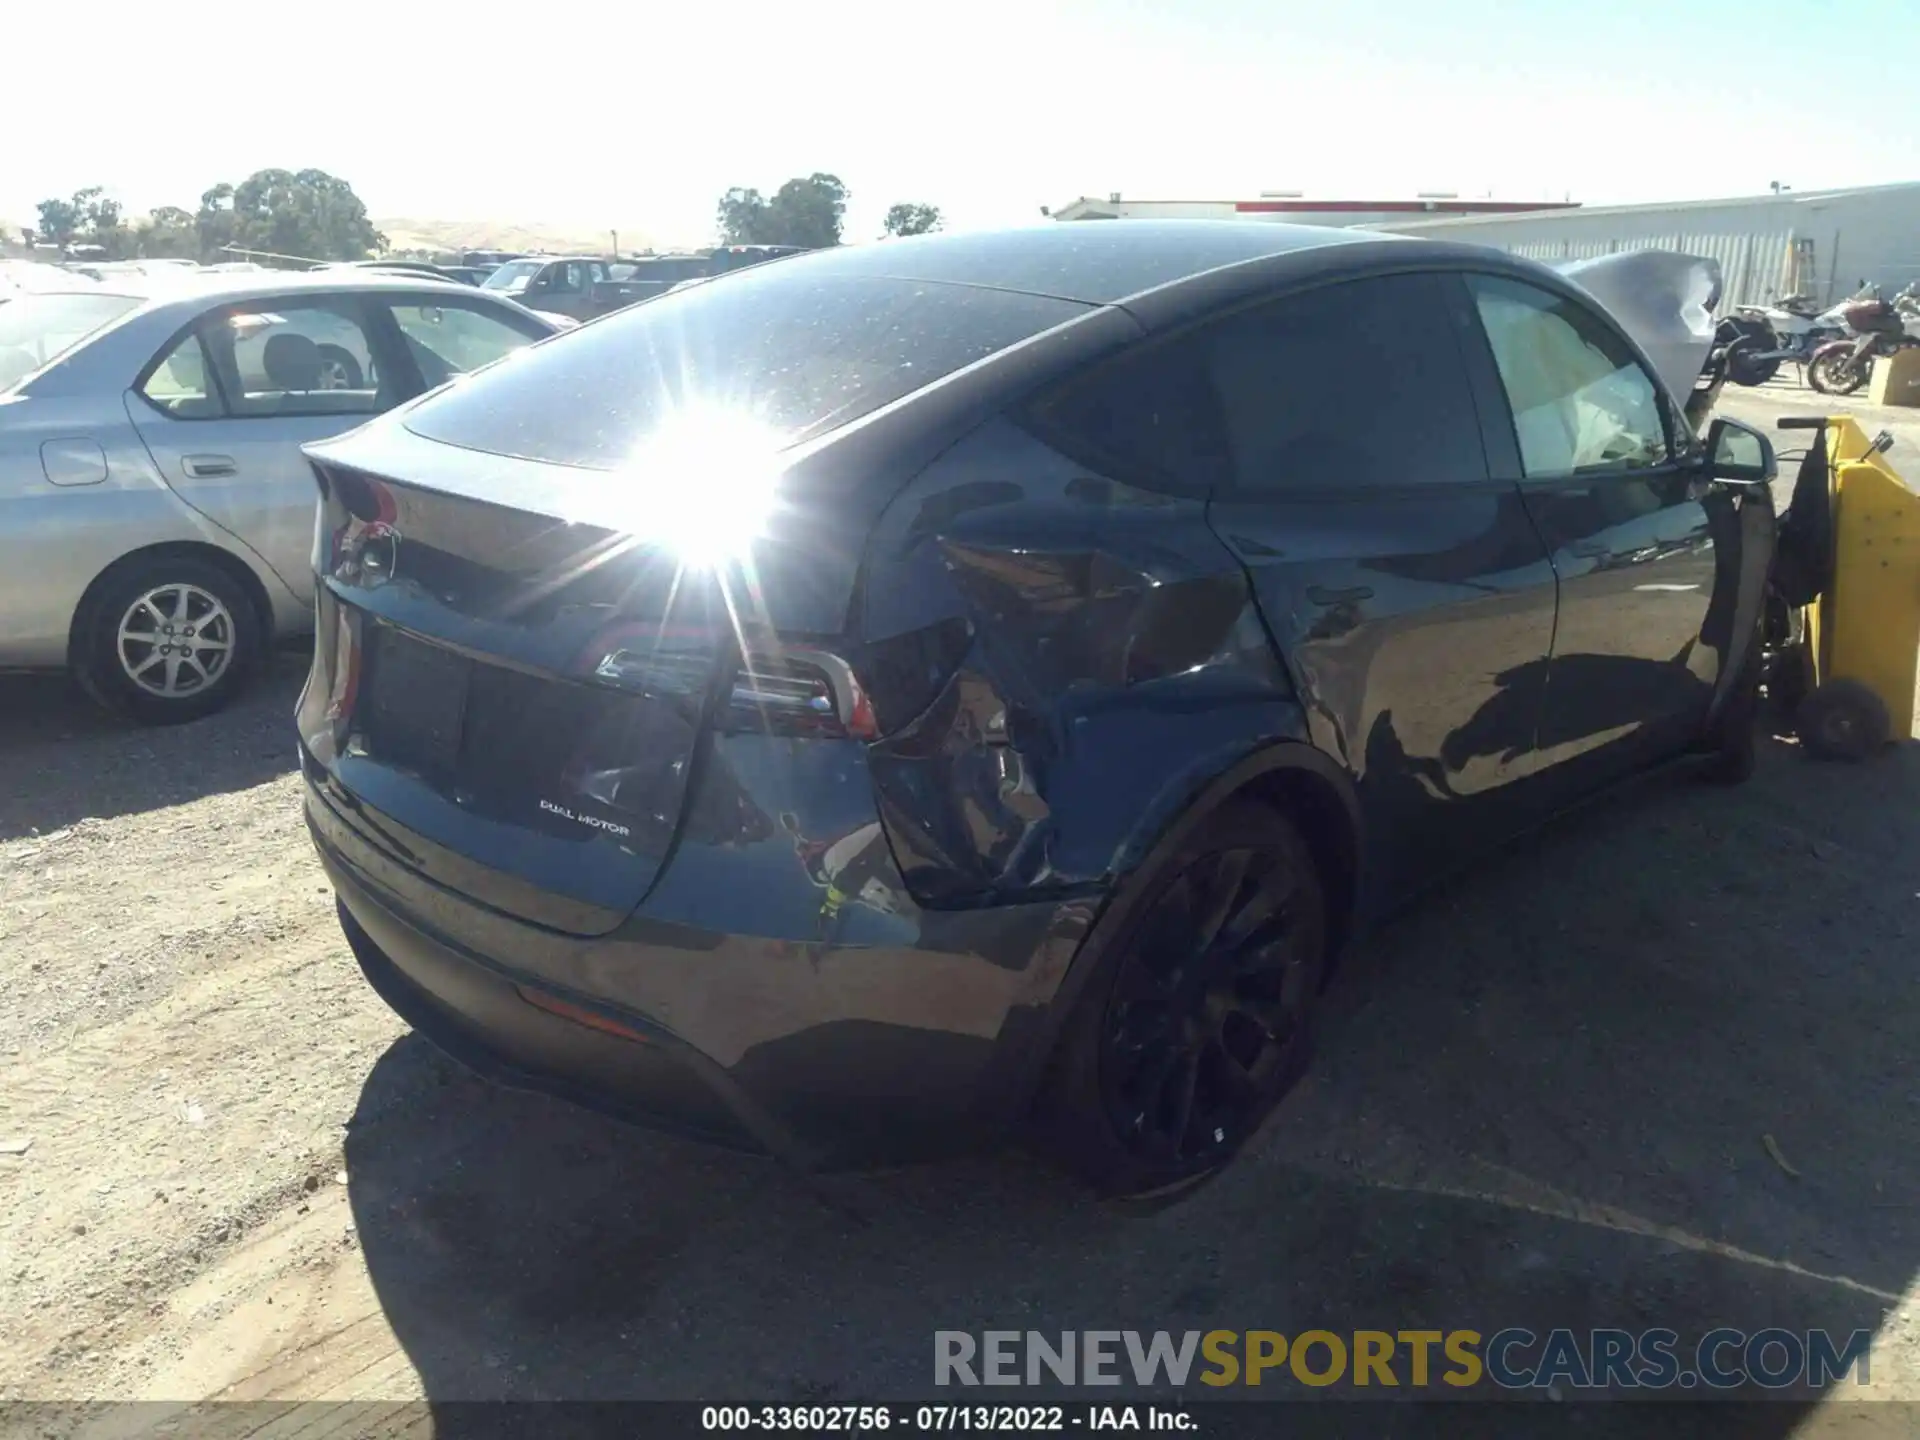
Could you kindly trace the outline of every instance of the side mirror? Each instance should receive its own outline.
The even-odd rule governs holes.
[[[1709,430],[1706,442],[1708,479],[1738,486],[1757,486],[1770,484],[1777,476],[1778,468],[1774,450],[1768,438],[1760,431],[1739,421],[1716,417]]]

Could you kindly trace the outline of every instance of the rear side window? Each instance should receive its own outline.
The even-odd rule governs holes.
[[[1588,309],[1571,300],[1524,283],[1495,277],[1469,276],[1478,311],[1509,401],[1525,476],[1533,478],[1655,467],[1668,458],[1661,391],[1624,341]]]
[[[1208,346],[1209,371],[1219,394],[1236,487],[1245,493],[1482,482],[1488,475],[1476,411],[1439,279],[1429,274],[1367,278],[1317,289],[1231,318],[1217,326]]]
[[[1033,425],[1058,447],[1138,483],[1197,494],[1231,490],[1249,494],[1484,481],[1488,476],[1477,417],[1438,279],[1425,274],[1346,282],[1238,312],[1162,344],[1148,346],[1072,381],[1031,409]]]
[[[1031,427],[1062,451],[1110,475],[1152,489],[1203,495],[1230,483],[1229,455],[1217,395],[1208,374],[1206,336],[1202,334],[1130,350],[1043,397],[1027,411]]]
[[[261,302],[229,310],[201,324],[199,332],[233,416],[243,417],[375,414],[389,407],[395,398],[383,381],[357,302],[344,299],[292,302]]]
[[[198,330],[182,336],[151,371],[140,389],[146,399],[163,411],[178,418],[214,418],[224,414],[224,407],[211,379],[211,372]]]
[[[840,427],[974,362],[1084,313],[1088,307],[1060,299],[963,286],[864,277],[812,276],[804,260],[751,269],[633,306],[429,398],[405,417],[408,428],[428,438],[485,451],[592,468],[615,469],[677,412],[722,410],[789,445]]]

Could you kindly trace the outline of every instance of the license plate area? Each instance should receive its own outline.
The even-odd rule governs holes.
[[[365,752],[372,758],[445,786],[455,778],[461,743],[462,722],[472,678],[473,662],[458,653],[420,641],[387,625],[369,626],[362,692],[355,712]]]

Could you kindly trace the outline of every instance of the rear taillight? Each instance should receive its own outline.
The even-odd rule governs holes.
[[[662,648],[618,648],[606,652],[593,666],[594,679],[634,693],[656,698],[679,698],[701,695],[704,691],[714,664],[711,654],[700,651],[678,651]]]
[[[852,650],[857,660],[809,641],[756,637],[747,643],[728,680],[716,723],[729,733],[755,733],[871,741],[904,727],[926,710],[964,660],[973,635],[964,621],[953,620]],[[715,649],[728,644],[703,632],[634,626],[629,645],[617,645],[604,631],[574,674],[588,674],[598,683],[659,699],[690,700],[706,692]]]
[[[834,738],[875,739],[879,733],[868,694],[850,664],[827,651],[801,647],[783,647],[773,652],[752,652],[742,664],[731,685],[723,723],[728,730]]]

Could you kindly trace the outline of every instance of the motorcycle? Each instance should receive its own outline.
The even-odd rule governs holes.
[[[1807,362],[1807,384],[1822,394],[1845,395],[1857,391],[1869,378],[1874,360],[1920,344],[1920,281],[1907,286],[1891,303],[1880,296],[1877,289],[1858,295],[1840,308],[1850,336],[1820,344]]]
[[[1788,295],[1767,306],[1741,306],[1720,322],[1716,339],[1726,350],[1728,378],[1739,385],[1756,386],[1772,380],[1784,362],[1805,367],[1819,346],[1847,334],[1839,305],[1823,312],[1818,301],[1805,294]]]

